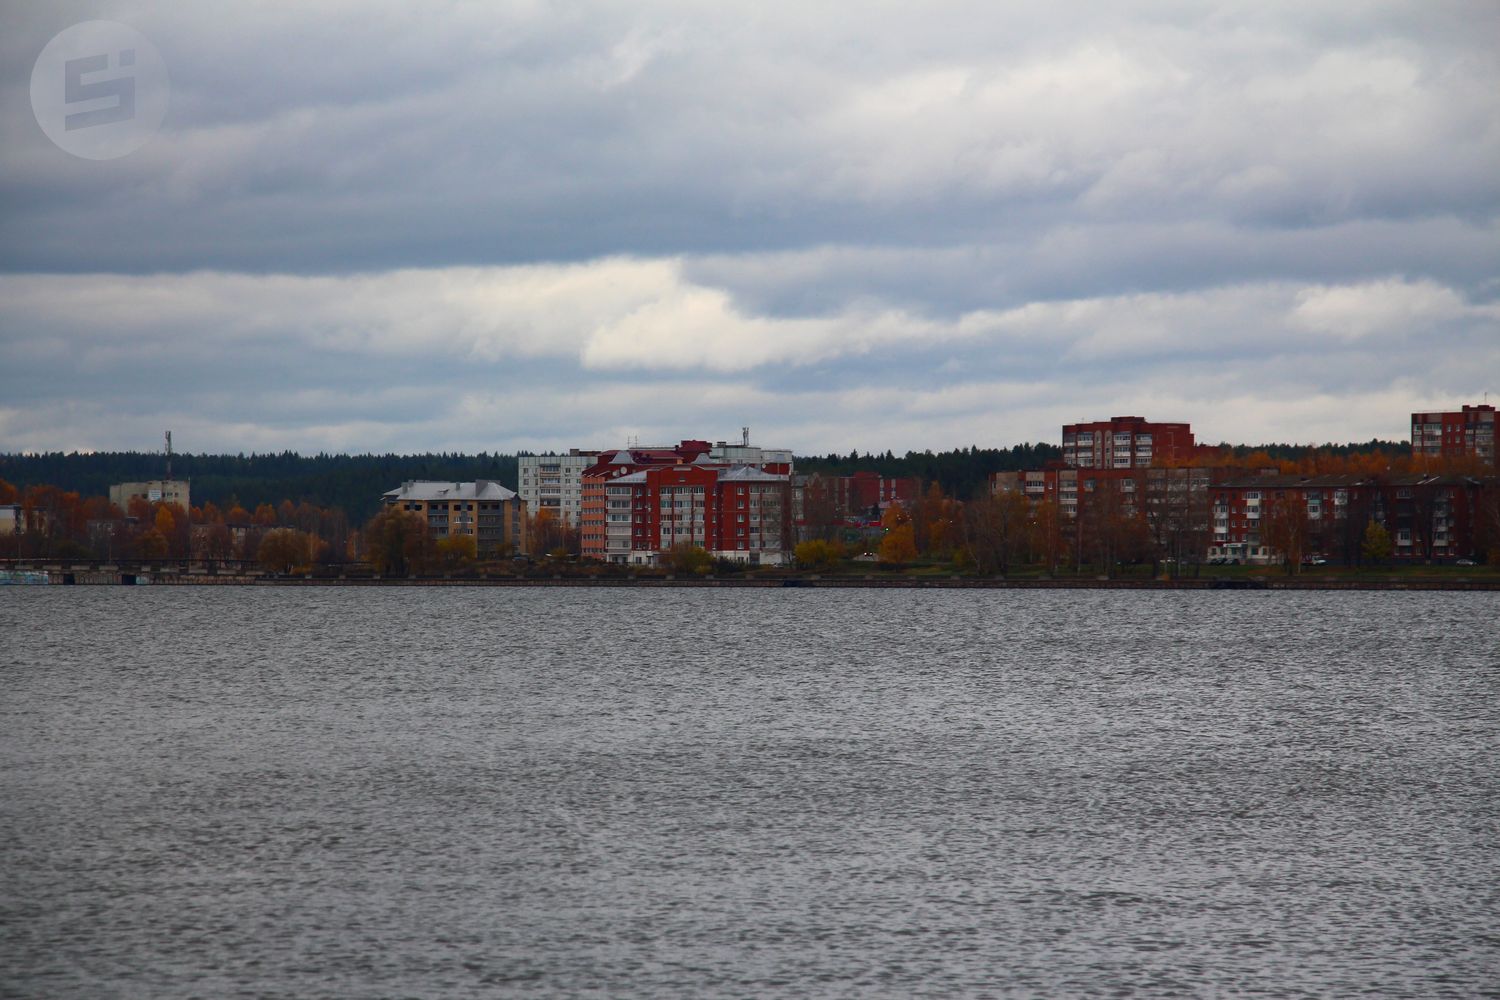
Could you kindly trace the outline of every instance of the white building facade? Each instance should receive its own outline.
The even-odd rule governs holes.
[[[533,517],[545,509],[562,523],[574,528],[580,527],[582,504],[582,473],[598,462],[599,451],[572,449],[565,455],[519,456],[518,461],[518,492]]]

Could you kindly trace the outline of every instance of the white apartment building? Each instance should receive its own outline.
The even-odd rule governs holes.
[[[582,473],[598,462],[599,451],[571,449],[566,455],[519,456],[518,460],[519,494],[533,517],[541,510],[549,511],[562,522],[574,528],[580,527],[582,499]]]

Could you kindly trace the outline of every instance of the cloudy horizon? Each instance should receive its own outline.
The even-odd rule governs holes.
[[[0,451],[151,450],[168,427],[181,451],[516,452],[738,435],[805,454],[1056,443],[1061,424],[1128,414],[1189,423],[1204,443],[1314,443],[1406,438],[1410,411],[1454,408],[1500,393],[1500,7],[1484,2],[1343,4],[1061,4],[1017,11],[982,3],[816,9],[790,4],[526,4],[421,7],[342,3],[276,7],[4,3],[0,166]],[[129,25],[155,46],[170,75],[170,106],[159,132],[129,156],[99,161],[69,155],[42,132],[28,94],[39,53],[64,28],[97,18]]]

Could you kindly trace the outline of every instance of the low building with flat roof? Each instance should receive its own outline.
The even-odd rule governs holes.
[[[131,500],[139,497],[151,503],[162,503],[177,504],[185,511],[191,509],[190,494],[190,484],[188,480],[165,479],[137,482],[129,482],[112,485],[109,491],[109,500],[123,511],[127,509]]]

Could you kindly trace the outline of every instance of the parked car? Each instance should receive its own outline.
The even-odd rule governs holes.
[[[1465,558],[1457,559],[1455,564],[1461,566],[1473,566],[1477,565],[1476,560]]]

